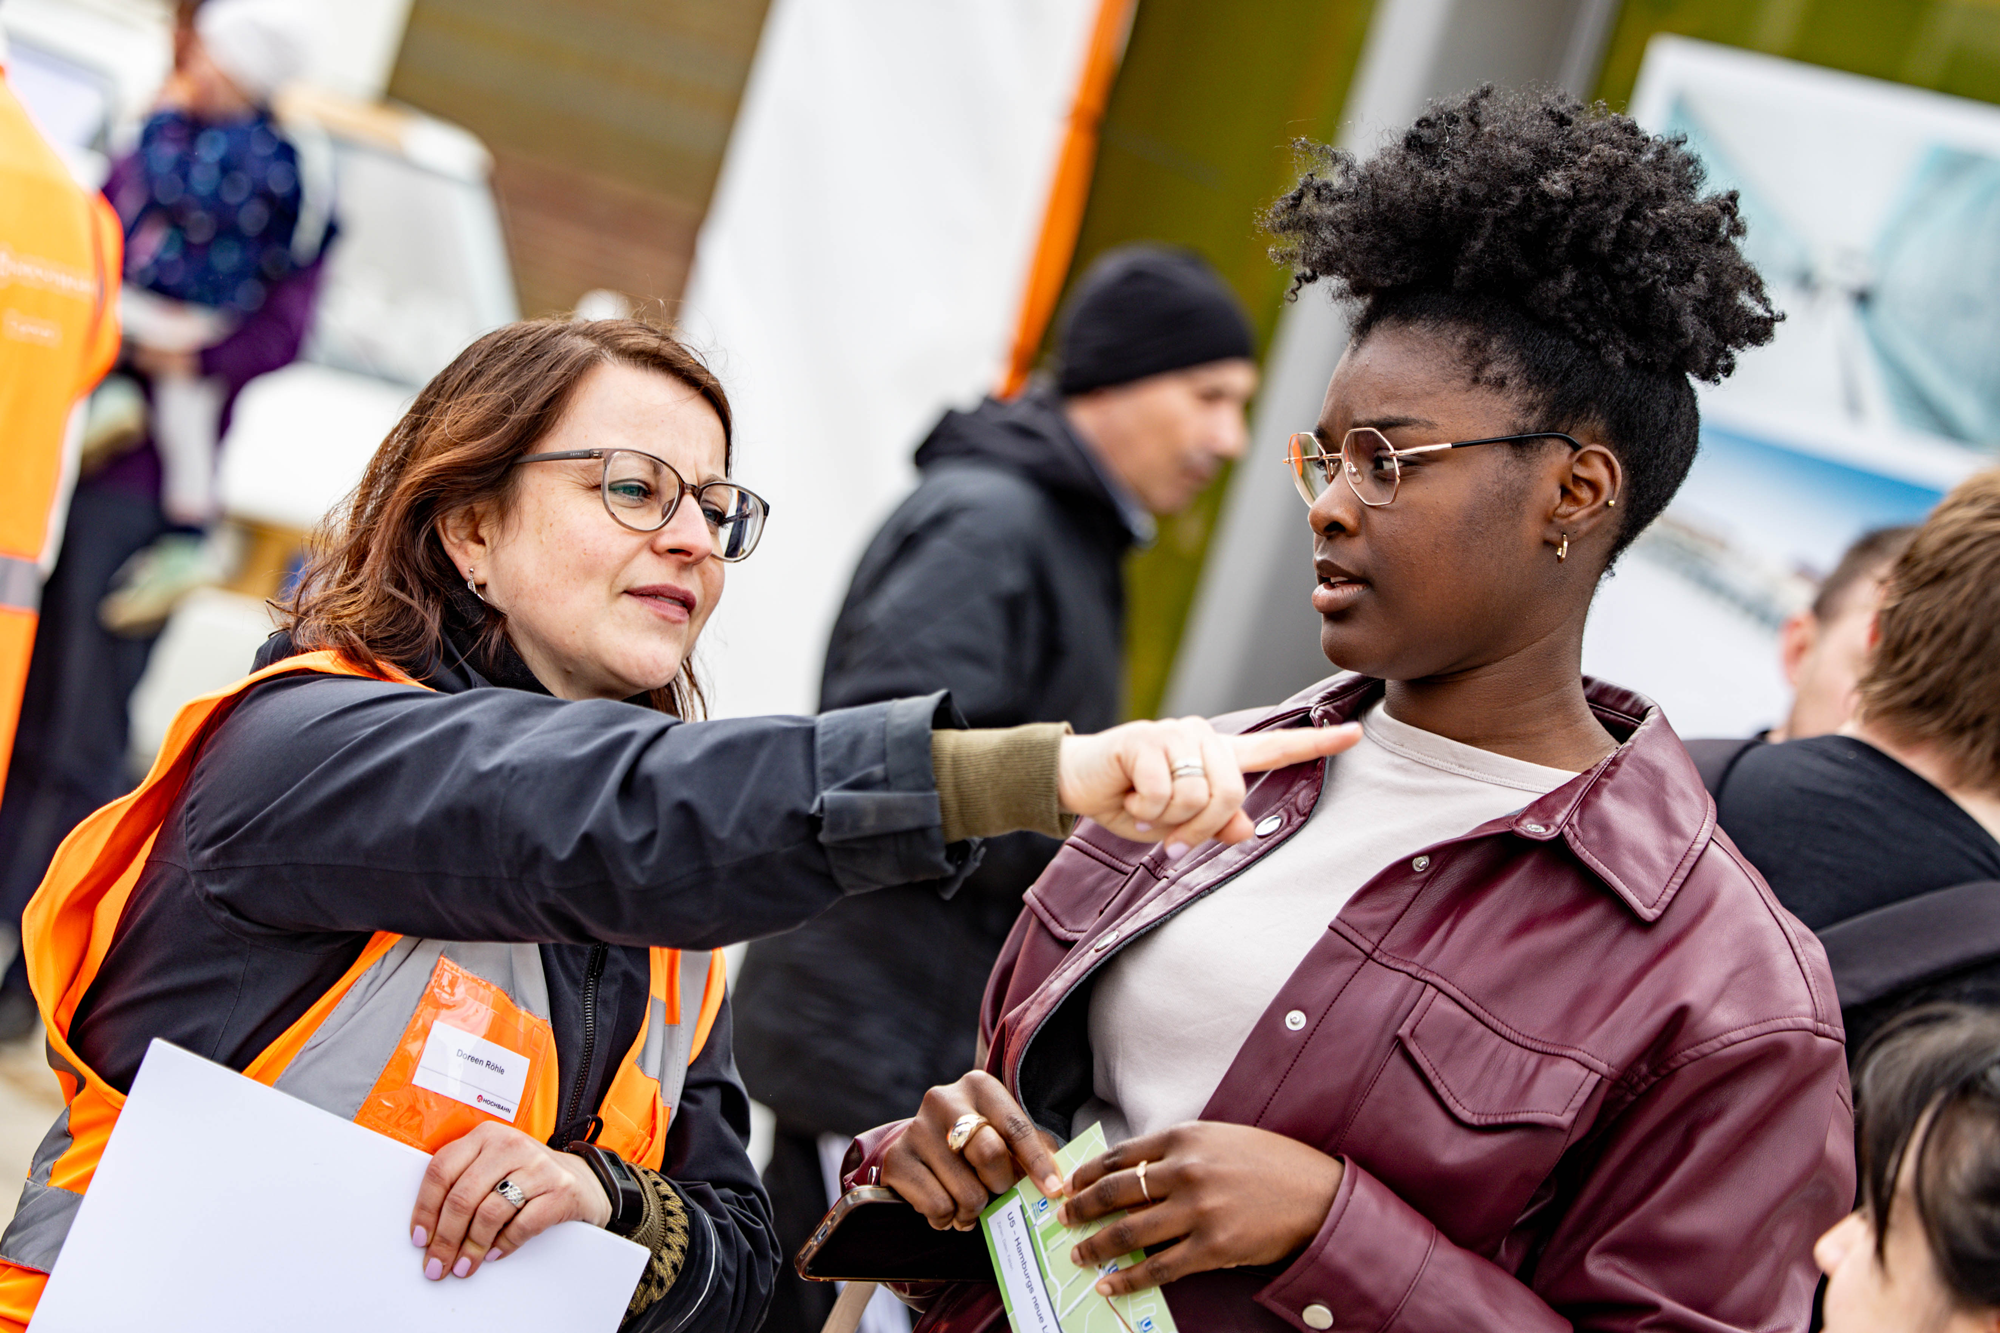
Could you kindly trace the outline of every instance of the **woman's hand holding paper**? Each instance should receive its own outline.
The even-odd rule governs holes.
[[[997,1078],[975,1070],[952,1084],[933,1087],[925,1095],[921,1109],[883,1157],[881,1184],[895,1190],[939,1229],[971,1230],[991,1196],[1006,1190],[1027,1174],[1052,1196],[1060,1193],[1061,1177],[1050,1144]],[[956,1152],[948,1143],[953,1126],[970,1114],[986,1119]]]
[[[561,1221],[580,1220],[603,1228],[611,1218],[610,1198],[582,1158],[552,1149],[516,1128],[489,1120],[437,1151],[425,1173],[412,1216],[411,1243],[427,1251],[422,1262],[425,1276],[435,1281],[447,1274],[468,1278],[481,1264],[502,1257]],[[498,1186],[507,1181],[526,1200],[517,1206]]]
[[[1076,1169],[1068,1182],[1058,1218],[1067,1225],[1079,1225],[1123,1211],[1127,1214],[1077,1246],[1070,1257],[1080,1267],[1095,1266],[1137,1250],[1168,1245],[1132,1267],[1105,1275],[1096,1288],[1108,1296],[1159,1286],[1192,1273],[1223,1268],[1277,1263],[1298,1252],[1321,1230],[1345,1170],[1339,1160],[1283,1135],[1245,1125],[1197,1121],[1127,1141]]]

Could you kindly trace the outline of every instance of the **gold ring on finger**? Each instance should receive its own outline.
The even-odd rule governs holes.
[[[1205,777],[1205,764],[1199,760],[1182,760],[1173,764],[1170,770],[1171,777],[1175,780],[1191,777]]]
[[[984,1116],[976,1112],[971,1112],[959,1117],[953,1124],[947,1136],[946,1143],[949,1150],[956,1154],[961,1154],[971,1138],[982,1127],[989,1125],[990,1121]]]
[[[1150,1203],[1154,1202],[1148,1186],[1146,1174],[1149,1162],[1143,1160],[1137,1164],[1136,1172],[1138,1180],[1145,1202]]]

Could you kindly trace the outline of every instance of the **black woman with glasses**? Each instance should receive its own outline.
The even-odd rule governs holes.
[[[753,1330],[781,1260],[747,1148],[748,1101],[735,1074],[720,946],[796,926],[846,895],[917,882],[948,892],[977,864],[979,838],[1025,828],[1060,834],[1080,814],[1179,850],[1254,836],[1240,813],[1244,773],[1343,749],[1348,732],[1224,739],[1200,722],[1136,723],[1087,737],[1053,724],[1002,731],[961,731],[947,694],[801,717],[704,721],[690,657],[733,563],[753,554],[770,506],[733,478],[730,404],[708,368],[669,334],[634,320],[511,324],[479,339],[419,393],[313,551],[255,674],[184,709],[145,784],[87,819],[63,845],[26,916],[24,954],[68,1106],[38,1153],[19,1209],[0,1241],[0,1330],[27,1322],[150,1040],[162,1038],[434,1155],[407,1222],[412,1274],[463,1280],[564,1220],[610,1227],[650,1252],[624,1317],[627,1330]],[[298,1235],[287,1262],[318,1300],[337,1299],[339,1274],[318,1273],[300,1220],[242,1219]],[[216,1170],[289,1168],[228,1161],[219,1125]]]
[[[1288,459],[1312,529],[1322,647],[1339,675],[1232,724],[1265,735],[1361,722],[1363,741],[1333,760],[1260,776],[1245,798],[1258,838],[1171,861],[1108,830],[1083,826],[1033,887],[986,992],[983,1069],[929,1092],[910,1120],[869,1131],[848,1151],[848,1181],[893,1187],[939,1227],[962,1226],[1020,1171],[1046,1182],[1051,1161],[1037,1129],[1066,1139],[1099,1126],[1110,1148],[1060,1182],[1059,1216],[1079,1227],[1111,1220],[1067,1256],[1085,1270],[1146,1254],[1094,1282],[1132,1328],[1163,1298],[1182,1329],[1415,1333],[1804,1329],[1816,1278],[1811,1245],[1850,1205],[1854,1177],[1839,1009],[1824,953],[1722,835],[1696,769],[1657,706],[1581,673],[1582,630],[1599,579],[1676,491],[1697,449],[1695,378],[1715,380],[1773,328],[1761,280],[1741,255],[1735,198],[1704,193],[1693,157],[1601,107],[1486,90],[1438,105],[1370,161],[1315,149],[1309,175],[1267,215],[1282,259],[1352,301],[1352,332],[1313,429],[1292,440]],[[929,1289],[920,1333],[997,1329],[992,1287]]]

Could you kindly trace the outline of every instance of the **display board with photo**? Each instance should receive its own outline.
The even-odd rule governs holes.
[[[1649,48],[1630,111],[1648,129],[1682,135],[1706,165],[1713,188],[1738,190],[1748,230],[1745,247],[1785,316],[1771,344],[1743,354],[1736,374],[1719,386],[1701,386],[1702,450],[1677,501],[1628,553],[1599,596],[1585,642],[1585,669],[1655,697],[1682,736],[1748,734],[1783,719],[1789,696],[1777,662],[1777,628],[1803,605],[1849,543],[1870,529],[1920,520],[1952,484],[2000,455],[2000,107],[1679,38],[1657,37]]]

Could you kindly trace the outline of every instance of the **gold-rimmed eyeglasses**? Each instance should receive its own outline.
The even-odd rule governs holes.
[[[670,464],[647,453],[624,449],[588,449],[537,453],[521,457],[517,463],[602,459],[600,494],[607,513],[624,528],[643,533],[659,531],[671,520],[683,496],[693,494],[714,539],[714,555],[725,562],[744,560],[756,547],[770,510],[768,501],[731,481],[717,480],[696,485],[688,482]]]
[[[1477,445],[1563,439],[1573,450],[1583,448],[1579,441],[1560,431],[1540,431],[1417,446],[1399,449],[1374,427],[1356,427],[1345,433],[1338,450],[1330,454],[1323,450],[1320,436],[1315,432],[1299,432],[1290,437],[1287,460],[1302,498],[1311,506],[1322,495],[1338,471],[1364,506],[1385,507],[1394,500],[1402,475],[1401,459]]]

